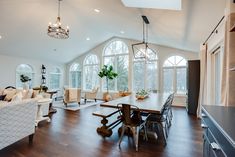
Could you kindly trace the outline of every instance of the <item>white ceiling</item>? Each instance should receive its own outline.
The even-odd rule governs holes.
[[[149,42],[176,48],[198,52],[199,48],[199,44],[205,40],[224,13],[225,4],[225,0],[182,0],[182,11],[151,9],[147,9],[129,8],[124,6],[121,0],[63,0],[61,4],[61,21],[64,26],[70,25],[70,37],[66,40],[55,39],[47,36],[47,28],[48,22],[55,22],[57,14],[57,0],[0,0],[0,34],[2,38],[0,41],[0,54],[19,56],[30,58],[43,59],[62,63],[66,63],[78,56],[110,38],[116,36],[138,40],[142,40],[142,20],[140,16],[143,14],[147,16],[150,22],[149,38]],[[93,12],[95,8],[100,9],[100,13]],[[124,35],[120,33],[121,30],[125,32]],[[89,37],[89,42],[85,39]]]

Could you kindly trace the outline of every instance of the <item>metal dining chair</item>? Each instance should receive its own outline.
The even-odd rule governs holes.
[[[143,121],[141,117],[139,110],[138,112],[138,107],[133,105],[125,104],[119,104],[116,106],[120,109],[119,112],[122,119],[122,128],[121,135],[119,141],[119,147],[120,149],[121,142],[122,140],[126,129],[130,129],[130,130],[132,133],[134,140],[136,151],[138,151],[138,147],[139,133],[140,129],[144,128],[144,137],[147,141],[147,136],[146,121]]]
[[[151,126],[154,129],[156,125],[158,129],[162,134],[164,142],[164,145],[168,144],[167,143],[166,138],[167,140],[168,134],[168,129],[171,125],[172,117],[173,117],[172,110],[171,105],[172,107],[172,103],[174,96],[174,94],[171,94],[167,99],[160,114],[150,114],[147,118],[147,126]]]

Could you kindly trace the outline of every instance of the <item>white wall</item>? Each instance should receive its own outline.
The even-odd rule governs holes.
[[[169,57],[173,55],[179,55],[187,59],[188,60],[192,60],[199,59],[198,53],[194,52],[190,52],[178,49],[162,46],[157,45],[155,44],[151,44],[151,48],[155,49],[157,51],[158,55],[158,59],[159,75],[157,79],[159,80],[159,84],[158,86],[160,91],[163,91],[162,82],[163,82],[162,73],[162,66],[165,60]],[[98,57],[101,63],[100,66],[102,66],[103,62],[103,56],[102,58],[103,51],[105,47],[108,43],[113,41],[116,40],[120,40],[124,42],[128,45],[129,50],[129,54],[130,54],[129,58],[132,58],[133,56],[132,50],[131,47],[132,44],[139,42],[134,40],[126,39],[115,37],[107,41],[106,41],[103,43],[92,49],[86,53],[76,58],[72,61],[67,64],[66,68],[67,73],[66,84],[69,85],[69,69],[71,65],[75,62],[79,63],[82,69],[83,67],[83,62],[85,58],[88,54],[96,54]],[[128,82],[129,89],[132,89],[132,81],[131,83],[132,77],[132,60],[130,60],[129,63],[129,84]],[[102,85],[100,80],[100,89],[102,89]]]
[[[63,64],[57,63],[53,63],[50,61],[45,61],[32,59],[26,58],[16,57],[12,56],[0,55],[0,88],[4,88],[7,86],[15,86],[16,84],[16,67],[21,64],[30,64],[34,71],[34,85],[32,86],[40,86],[41,82],[41,67],[43,63],[46,67],[47,85],[49,88],[49,74],[51,70],[55,67],[61,68],[60,69],[62,73],[61,86],[62,88],[65,82],[65,65]],[[62,89],[59,94],[59,96],[62,91]]]

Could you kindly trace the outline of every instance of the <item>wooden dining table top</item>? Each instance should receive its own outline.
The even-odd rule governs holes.
[[[117,108],[117,105],[121,103],[122,104],[128,104],[133,105],[138,107],[139,111],[151,113],[161,113],[162,110],[165,103],[167,99],[170,94],[171,93],[151,93],[149,96],[144,99],[137,99],[135,95],[136,94],[132,94],[128,96],[123,97],[107,102],[101,104],[100,106],[104,107]]]

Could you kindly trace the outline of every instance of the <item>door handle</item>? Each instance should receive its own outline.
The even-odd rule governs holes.
[[[217,143],[213,142],[210,144],[212,149],[215,150],[220,150],[221,149]]]
[[[208,127],[208,126],[202,123],[201,126],[203,129],[207,129]]]
[[[204,118],[208,117],[207,116],[207,115],[203,113],[200,115]]]

